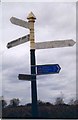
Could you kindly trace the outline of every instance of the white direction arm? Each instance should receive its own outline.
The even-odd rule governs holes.
[[[30,29],[29,28],[29,23],[20,19],[13,17],[10,18],[11,23],[22,27]]]
[[[24,43],[29,41],[29,34],[27,35],[22,37],[10,42],[7,44],[7,48],[10,48]]]
[[[68,40],[63,40],[55,41],[41,42],[35,43],[35,49],[41,49],[54,48],[67,47],[73,46],[76,42],[74,40],[70,39]]]

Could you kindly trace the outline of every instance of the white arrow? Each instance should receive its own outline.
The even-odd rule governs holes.
[[[21,44],[29,41],[29,34],[27,35],[22,37],[10,42],[7,44],[7,48],[10,48]]]
[[[13,17],[10,18],[11,23],[12,23],[19,26],[26,28],[30,29],[29,28],[29,23],[20,19]]]
[[[74,40],[70,39],[68,40],[63,40],[59,41],[61,40],[57,41],[54,41],[42,42],[35,43],[35,49],[41,49],[54,48],[67,47],[73,46],[76,42]]]

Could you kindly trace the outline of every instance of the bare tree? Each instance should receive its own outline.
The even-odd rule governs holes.
[[[10,100],[10,106],[11,106],[15,107],[19,105],[20,101],[17,97],[17,99],[15,98],[14,98]]]
[[[70,100],[68,104],[70,105],[74,105],[74,99],[73,98],[71,99]]]
[[[57,105],[64,104],[64,102],[63,98],[59,97],[57,97],[55,101],[56,106]]]
[[[56,98],[55,103],[56,105],[63,104],[64,104],[64,95],[61,90],[59,97]]]
[[[74,105],[78,105],[78,100],[77,98],[74,102]]]

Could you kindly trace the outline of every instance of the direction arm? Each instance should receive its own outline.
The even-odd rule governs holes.
[[[20,19],[13,17],[10,18],[11,23],[22,27],[30,29],[29,28],[29,23]]]
[[[35,43],[35,49],[41,49],[54,48],[67,47],[73,46],[76,42],[74,40],[70,39],[66,40],[53,41],[41,42]]]
[[[29,41],[29,35],[30,37],[29,33],[28,35],[22,37],[10,42],[7,44],[7,48],[10,48],[24,43]]]

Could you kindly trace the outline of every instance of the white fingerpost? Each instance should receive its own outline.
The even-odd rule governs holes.
[[[27,18],[29,23],[30,35],[30,49],[35,49],[35,45],[34,32],[34,23],[36,18],[34,14],[31,12],[28,16]]]

